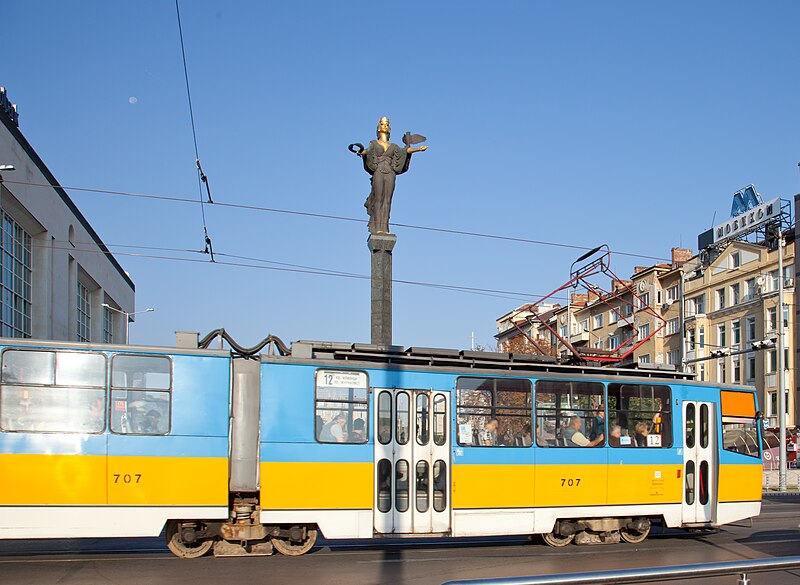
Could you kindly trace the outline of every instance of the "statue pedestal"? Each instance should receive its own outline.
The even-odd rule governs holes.
[[[397,240],[397,236],[393,234],[370,234],[366,244],[371,252],[371,343],[378,345],[392,345],[392,252]]]

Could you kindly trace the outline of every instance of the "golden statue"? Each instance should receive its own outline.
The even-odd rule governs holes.
[[[403,138],[405,149],[389,141],[391,129],[389,119],[383,116],[377,124],[377,140],[372,140],[366,148],[359,143],[349,145],[350,151],[362,157],[364,168],[371,176],[371,191],[364,204],[370,217],[368,228],[371,234],[382,234],[389,233],[389,219],[392,199],[397,175],[404,173],[408,170],[412,153],[426,151],[427,146],[413,147],[412,144],[419,144],[427,139],[423,136],[406,132]]]

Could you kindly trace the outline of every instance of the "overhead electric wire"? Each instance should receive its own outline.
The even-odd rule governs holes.
[[[269,266],[240,262],[215,261],[215,265],[268,270],[354,279],[359,280],[370,280],[371,276],[316,267],[297,265],[264,259],[250,258],[252,262],[275,264],[279,266]],[[528,298],[543,296],[531,293],[455,285],[400,279],[392,279],[393,283],[460,292],[517,300],[517,297]],[[63,246],[51,246],[45,243],[41,244],[32,243],[33,246],[46,246],[59,250],[76,251],[108,255],[115,255],[146,259],[207,264],[205,260],[181,257],[130,252],[108,252],[98,249],[78,248],[71,244]],[[153,246],[142,246],[105,244],[108,247],[123,247],[155,250],[163,249]],[[171,248],[162,248],[168,251],[177,251],[203,255],[202,251]],[[223,256],[247,259],[248,257],[217,253],[218,256]],[[80,243],[82,244],[93,245],[93,243]],[[52,240],[56,242],[64,242],[60,240]]]
[[[179,5],[179,0],[175,0],[177,18],[186,89],[188,102],[197,169],[198,177],[199,199],[201,207],[201,213],[203,225],[205,248],[204,252],[210,255],[211,262],[215,262],[212,243],[208,233],[205,212],[205,203],[203,199],[203,183],[205,183],[208,196],[208,202],[213,203],[207,176],[204,174],[200,160],[197,138],[190,87],[185,49]]]
[[[495,234],[429,226],[391,222],[393,226],[409,229],[506,241],[587,251],[594,247],[559,242],[540,240]],[[4,179],[4,183],[39,187],[54,188],[99,194],[105,194],[181,203],[198,204],[197,200],[187,198],[120,191],[116,190],[90,188],[69,186]],[[265,212],[361,223],[367,223],[366,219],[335,215],[259,206],[239,203],[219,202],[213,202],[214,206],[253,211]],[[666,258],[615,250],[610,250],[613,254],[662,262],[671,262]]]

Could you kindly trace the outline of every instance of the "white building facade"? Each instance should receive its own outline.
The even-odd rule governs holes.
[[[70,198],[19,130],[16,109],[8,102],[4,89],[0,87],[0,165],[14,165],[14,172],[0,171],[0,242],[2,258],[0,262],[0,336],[106,343],[127,343],[126,322],[135,305],[135,285]]]

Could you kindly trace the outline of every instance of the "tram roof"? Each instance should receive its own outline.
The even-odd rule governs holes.
[[[673,366],[636,364],[630,367],[563,364],[556,357],[531,354],[491,352],[423,347],[409,347],[339,342],[313,341],[303,340],[292,342],[290,360],[330,361],[353,362],[386,366],[427,367],[447,367],[461,369],[500,370],[522,374],[529,373],[555,373],[581,375],[638,377],[686,380],[694,380],[694,374],[675,370]]]

